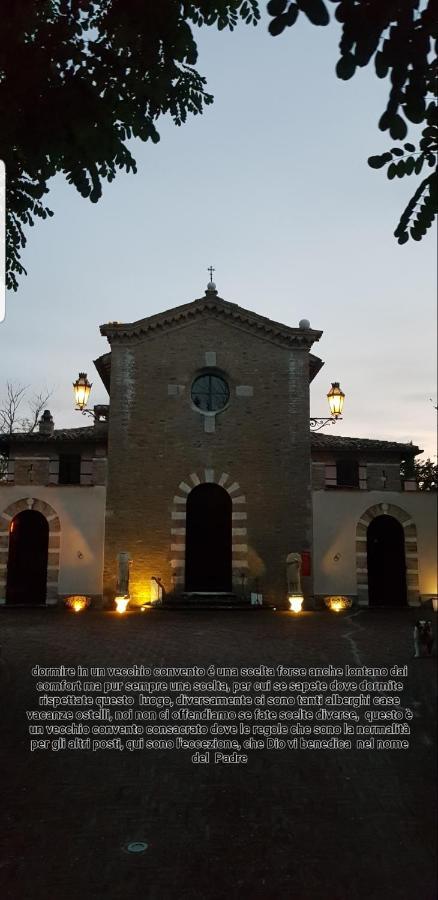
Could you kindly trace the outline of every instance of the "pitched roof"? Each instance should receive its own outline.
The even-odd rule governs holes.
[[[101,422],[94,425],[75,428],[55,429],[52,434],[47,434],[39,432],[15,432],[11,434],[0,434],[0,449],[8,447],[10,443],[15,444],[25,443],[40,444],[68,442],[75,443],[106,443],[107,437],[108,427],[106,422]]]
[[[110,344],[114,341],[128,340],[190,325],[196,318],[210,316],[229,323],[242,330],[253,333],[264,339],[283,346],[310,350],[313,343],[319,340],[323,332],[309,328],[291,327],[244,308],[235,303],[229,302],[218,296],[216,290],[207,290],[205,296],[190,302],[142,319],[132,323],[109,322],[100,326],[100,333],[107,338]],[[105,386],[109,391],[110,379],[111,353],[105,353],[93,362]],[[323,365],[323,360],[309,353],[311,381]]]
[[[100,422],[93,425],[75,428],[56,429],[51,436],[38,432],[26,433],[0,434],[0,449],[5,449],[11,444],[45,444],[53,442],[58,443],[107,443],[108,423]],[[402,456],[410,456],[417,455],[423,452],[416,445],[383,440],[352,437],[348,437],[311,432],[311,449],[329,449],[335,451],[380,451],[397,452]]]
[[[330,435],[311,432],[311,445],[312,449],[349,450],[356,451],[360,450],[367,451],[385,451],[392,452],[399,451],[402,455],[411,456],[424,452],[411,443],[403,443],[391,441],[353,437],[346,437],[339,435]]]
[[[322,331],[306,328],[293,328],[241,307],[218,296],[216,291],[208,290],[204,297],[142,319],[132,323],[124,323],[112,322],[100,326],[101,334],[107,337],[110,342],[116,338],[131,337],[171,328],[172,326],[187,324],[200,316],[211,315],[224,320],[228,320],[237,325],[248,326],[263,335],[285,343],[308,348],[321,337]]]

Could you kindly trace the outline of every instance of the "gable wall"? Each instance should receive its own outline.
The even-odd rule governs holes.
[[[105,591],[110,596],[116,589],[116,553],[126,551],[132,555],[131,592],[138,603],[149,599],[151,575],[161,576],[167,591],[183,588],[174,545],[180,545],[185,535],[172,536],[172,526],[184,530],[184,518],[172,518],[178,505],[179,484],[189,482],[191,473],[218,481],[223,474],[229,475],[228,484],[238,482],[241,512],[232,524],[248,533],[239,537],[239,555],[246,564],[248,588],[259,577],[259,589],[270,595],[286,594],[286,557],[289,552],[311,548],[311,520],[308,351],[282,347],[209,316],[178,329],[141,340],[112,342],[111,402],[105,560]],[[205,430],[205,418],[191,405],[190,390],[194,378],[212,359],[211,354],[216,353],[216,368],[225,374],[231,393],[229,407],[215,417],[215,432]]]

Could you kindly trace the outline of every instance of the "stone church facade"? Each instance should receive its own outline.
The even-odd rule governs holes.
[[[159,582],[167,600],[189,595],[206,599],[221,596],[243,600],[260,593],[267,604],[282,606],[287,602],[286,558],[290,552],[301,554],[303,592],[307,606],[317,605],[325,595],[344,594],[365,605],[370,601],[368,578],[375,544],[396,562],[396,542],[404,576],[397,590],[402,601],[415,605],[437,593],[434,578],[434,497],[416,491],[413,482],[400,483],[400,463],[420,452],[414,446],[310,432],[309,385],[324,363],[312,351],[321,334],[304,321],[293,329],[221,299],[210,284],[203,298],[131,324],[109,323],[100,328],[111,348],[94,363],[111,399],[107,410],[99,406],[94,424],[84,428],[57,430],[46,412],[36,434],[0,436],[0,449],[9,456],[8,482],[0,486],[0,601],[15,603],[25,600],[26,588],[12,584],[21,559],[47,544],[47,570],[43,602],[56,603],[72,592],[90,595],[96,605],[111,605],[118,590],[118,554],[130,554],[129,594],[133,607],[149,602]],[[32,539],[32,526],[38,519],[30,513],[41,516],[39,538]],[[389,579],[380,586],[380,597],[393,590]]]

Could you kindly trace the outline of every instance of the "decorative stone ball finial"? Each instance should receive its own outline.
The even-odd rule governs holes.
[[[307,319],[304,318],[299,321],[299,328],[304,330],[310,328],[310,321]]]
[[[207,286],[206,291],[208,293],[217,293],[216,284],[212,281],[210,281]]]

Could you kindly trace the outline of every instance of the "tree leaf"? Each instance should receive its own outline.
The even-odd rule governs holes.
[[[371,168],[376,169],[382,168],[387,162],[391,161],[392,158],[391,153],[388,152],[383,154],[374,156],[368,158],[368,164]]]
[[[283,32],[285,28],[288,24],[287,19],[287,15],[283,14],[278,16],[271,21],[268,28],[269,33],[273,36],[277,36]]]
[[[397,173],[397,167],[395,163],[391,163],[388,167],[387,174],[388,179],[392,180],[395,177]]]
[[[269,0],[267,7],[268,14],[274,17],[283,14],[287,6],[288,0]]]
[[[376,53],[374,63],[375,61],[375,67],[376,75],[380,78],[384,78],[388,75],[389,67],[385,55],[380,51]]]
[[[330,18],[328,11],[323,0],[296,0],[299,7],[307,16],[312,23],[313,24],[319,26],[325,26],[329,24]]]
[[[400,115],[396,114],[390,121],[389,131],[392,138],[395,139],[402,139],[406,136],[407,132],[407,126],[406,124]]]
[[[385,111],[380,118],[378,125],[379,129],[383,131],[386,131],[389,127],[390,122],[390,118],[387,111]]]
[[[339,60],[336,66],[336,71],[337,77],[343,80],[349,80],[355,73],[356,69],[356,65],[355,60],[353,54],[349,53],[345,53]]]
[[[293,26],[297,18],[299,13],[299,9],[296,3],[291,3],[287,11],[286,16],[288,26]]]
[[[403,149],[399,148],[400,147],[396,147],[391,149],[391,153],[394,155],[399,156],[403,156],[404,152]]]

